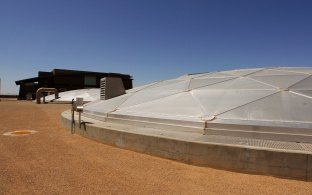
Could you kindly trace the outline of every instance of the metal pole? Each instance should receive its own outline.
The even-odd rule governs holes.
[[[75,122],[74,119],[74,99],[72,99],[71,106],[72,104],[71,109],[71,117],[72,115],[71,120],[72,118],[71,123],[71,132],[73,135],[74,131]]]
[[[81,112],[79,112],[79,127],[81,130]]]

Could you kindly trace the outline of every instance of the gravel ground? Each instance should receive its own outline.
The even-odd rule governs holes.
[[[283,179],[269,176],[253,175],[220,170],[204,167],[193,166],[169,160],[121,149],[100,143],[72,134],[61,126],[60,113],[65,110],[69,109],[70,105],[62,104],[42,104],[38,105],[27,101],[0,101],[0,194],[122,194],[284,194],[312,194],[312,182],[308,182]],[[6,132],[17,130],[35,130],[39,132],[31,135],[13,137],[1,135]]]

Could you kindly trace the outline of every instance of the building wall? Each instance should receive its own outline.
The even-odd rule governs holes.
[[[31,99],[35,99],[35,95],[37,88],[38,90],[37,83],[30,82],[32,83],[24,83],[20,85],[20,87],[18,99],[21,100]]]

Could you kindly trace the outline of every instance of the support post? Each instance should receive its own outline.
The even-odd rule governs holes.
[[[75,108],[74,103],[74,99],[72,99],[71,106],[71,133],[74,134],[75,123],[74,116],[75,109],[74,106]]]

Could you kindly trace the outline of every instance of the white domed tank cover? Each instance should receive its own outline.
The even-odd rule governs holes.
[[[85,102],[89,102],[97,100],[101,99],[100,98],[100,88],[93,88],[89,89],[84,89],[72,90],[59,93],[59,98],[57,99],[56,100],[54,95],[49,95],[45,97],[45,101],[48,102],[71,102],[73,98],[75,101],[77,97],[79,97],[83,98]],[[41,98],[41,102],[43,99],[44,98]]]
[[[280,67],[276,68],[260,68],[185,75],[175,79],[157,82],[152,84],[128,90],[126,94],[109,100],[97,101],[86,104],[83,115],[105,121],[172,130],[198,132],[208,134],[215,134],[237,136],[244,136],[265,139],[271,139],[306,142],[312,142],[312,68],[305,68]]]

